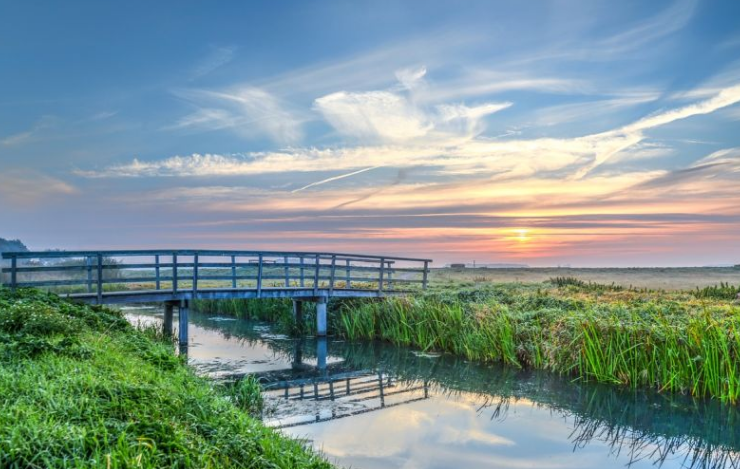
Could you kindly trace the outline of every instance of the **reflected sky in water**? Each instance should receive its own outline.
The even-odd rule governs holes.
[[[326,365],[319,370],[317,356],[323,354],[320,343],[311,338],[296,340],[277,333],[267,324],[191,312],[189,361],[200,373],[217,378],[235,378],[254,372],[265,384],[266,411],[264,421],[289,435],[305,440],[341,466],[365,469],[385,468],[428,469],[460,467],[473,468],[620,468],[624,467],[703,468],[740,467],[740,418],[737,408],[714,402],[643,392],[631,392],[617,387],[582,383],[544,372],[514,370],[506,367],[473,363],[454,357],[430,355],[377,343],[350,343],[328,339]],[[161,321],[161,310],[126,310],[131,321]]]

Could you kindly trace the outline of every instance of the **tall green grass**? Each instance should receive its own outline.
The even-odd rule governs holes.
[[[331,323],[338,334],[352,340],[384,339],[397,344],[457,354],[473,360],[503,362],[514,366],[547,369],[589,380],[713,397],[734,403],[740,398],[740,307],[727,302],[699,300],[688,294],[671,295],[604,288],[565,282],[562,288],[555,290],[513,285],[435,293],[415,298],[391,298],[338,305]]]
[[[251,416],[261,406],[257,384],[246,380],[226,392],[193,374],[174,354],[169,339],[152,329],[138,331],[118,313],[104,308],[71,304],[54,296],[32,291],[10,292],[0,288],[0,468],[61,468],[84,467],[119,468],[217,468],[291,468],[300,467],[329,468],[329,464],[300,445],[267,428]]]

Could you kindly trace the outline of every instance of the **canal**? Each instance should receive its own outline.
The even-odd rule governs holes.
[[[517,370],[507,367],[470,362],[452,356],[422,353],[381,343],[351,343],[335,340],[295,339],[275,331],[271,324],[191,311],[188,360],[198,373],[215,379],[234,380],[251,373],[260,378],[265,390],[264,422],[310,444],[339,466],[363,469],[388,468],[603,468],[713,468],[740,467],[740,414],[735,407],[712,401],[647,392],[635,392],[612,386],[578,382],[546,372]],[[125,308],[126,315],[132,323],[162,322],[162,312],[154,308]]]

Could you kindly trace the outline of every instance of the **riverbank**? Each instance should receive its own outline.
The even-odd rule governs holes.
[[[672,293],[627,289],[614,285],[589,284],[573,279],[554,279],[553,283],[541,284],[472,285],[455,289],[439,289],[417,298],[385,298],[380,301],[342,302],[336,308],[333,322],[336,333],[351,340],[380,339],[421,349],[449,352],[473,360],[505,363],[515,367],[544,369],[588,380],[683,393],[736,403],[740,397],[740,307],[732,300],[737,290],[731,287]]]
[[[728,285],[683,292],[668,292],[589,283],[573,278],[560,278],[544,283],[491,284],[487,281],[449,284],[434,283],[427,293],[413,297],[331,301],[329,305],[330,333],[349,340],[381,340],[426,351],[446,352],[481,362],[501,362],[517,368],[543,369],[585,380],[713,398],[736,404],[740,398],[740,305],[733,301],[739,289]],[[291,320],[290,300],[260,301],[205,303],[199,307],[247,318],[277,321],[287,328]],[[303,330],[311,333],[312,310],[305,308]]]
[[[329,464],[294,441],[267,428],[238,407],[249,409],[260,394],[253,389],[245,388],[230,400],[225,393],[197,376],[172,352],[173,347],[152,329],[141,331],[130,325],[120,313],[104,308],[72,304],[50,295],[32,291],[14,293],[0,288],[0,448],[0,467],[16,468],[37,467],[137,467],[148,468],[171,467],[225,467],[330,468]]]

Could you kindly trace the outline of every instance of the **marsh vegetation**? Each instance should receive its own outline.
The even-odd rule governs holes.
[[[113,468],[124,467],[158,468],[165,467],[268,467],[273,468],[330,467],[325,461],[293,441],[267,428],[251,416],[261,405],[259,388],[254,381],[246,380],[231,389],[222,389],[196,376],[174,353],[170,338],[162,336],[159,328],[136,329],[119,313],[110,309],[72,304],[54,296],[32,291],[11,292],[0,288],[0,397],[0,467],[14,468],[99,467]]]

